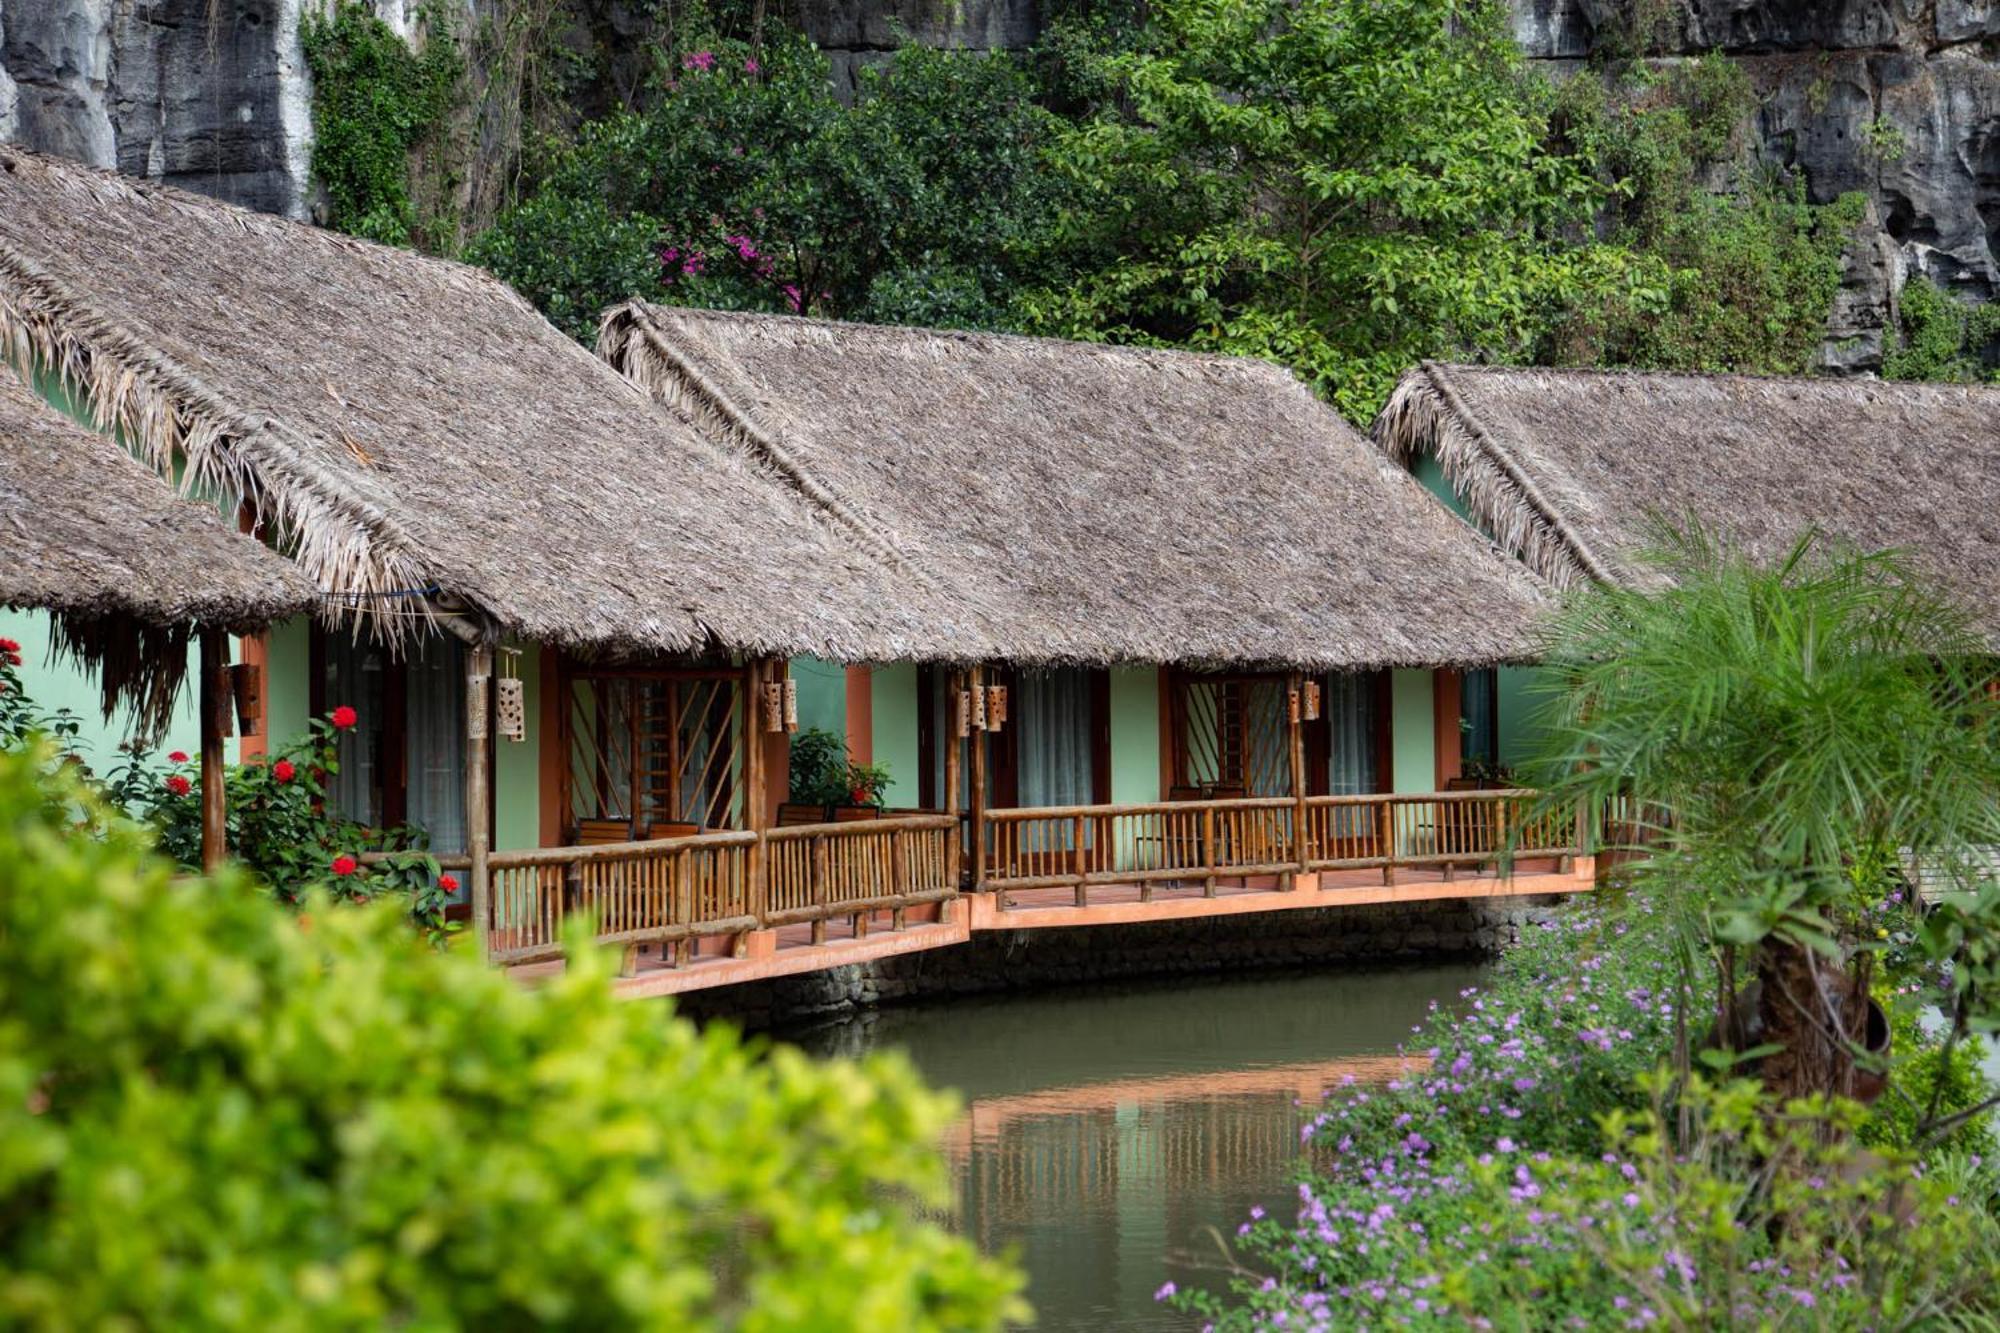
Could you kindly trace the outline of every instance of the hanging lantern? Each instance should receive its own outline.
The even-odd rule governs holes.
[[[986,691],[976,685],[969,692],[970,716],[970,727],[972,731],[984,731],[988,729]]]
[[[772,681],[760,685],[761,704],[763,711],[763,727],[766,732],[774,734],[783,732],[785,728],[784,716],[783,687],[780,682]]]
[[[969,735],[971,710],[970,692],[962,688],[954,691],[954,735],[962,740]]]
[[[1007,687],[1003,685],[993,685],[986,688],[986,707],[987,727],[988,731],[998,731],[1002,729],[1007,717]]]
[[[1321,715],[1321,685],[1316,681],[1307,681],[1304,687],[1304,718],[1309,721],[1318,720]]]
[[[794,732],[798,730],[799,720],[796,682],[788,676],[783,683],[783,719],[785,732]]]
[[[1296,725],[1302,720],[1302,705],[1301,690],[1295,686],[1287,690],[1288,718],[1290,723]]]
[[[483,741],[488,737],[488,700],[490,673],[468,674],[466,692],[467,724],[466,735],[468,740]]]
[[[519,649],[502,649],[502,674],[496,682],[495,711],[497,735],[511,742],[522,743],[526,738],[525,709],[525,686],[518,673]]]

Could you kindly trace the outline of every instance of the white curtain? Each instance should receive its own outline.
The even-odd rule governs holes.
[[[1094,786],[1090,673],[1080,668],[1061,668],[1044,671],[1020,672],[1006,725],[1016,730],[1019,802],[1023,808],[1091,804]]]
[[[1378,790],[1379,777],[1377,688],[1375,678],[1363,673],[1335,673],[1328,677],[1324,714],[1329,724],[1329,792],[1336,795],[1366,794]]]
[[[465,709],[465,646],[457,639],[439,635],[426,638],[413,649],[406,663],[406,789],[405,816],[408,824],[428,830],[432,851],[447,854],[463,854],[467,843],[464,793]]]

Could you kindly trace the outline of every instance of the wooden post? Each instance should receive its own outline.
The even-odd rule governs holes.
[[[1292,888],[1297,889],[1308,869],[1309,854],[1307,832],[1306,776],[1302,719],[1305,692],[1304,681],[1301,673],[1293,672],[1290,677],[1288,714],[1289,724],[1290,760],[1294,800],[1293,823],[1293,849],[1296,866]]]
[[[1087,862],[1085,844],[1085,816],[1075,815],[1072,821],[1072,871],[1075,877],[1075,906],[1082,907],[1088,906]]]
[[[220,869],[227,853],[225,806],[224,710],[233,708],[234,700],[226,680],[229,647],[225,630],[205,627],[200,631],[199,706],[200,716],[201,842],[203,871],[213,873]]]
[[[827,841],[824,834],[813,834],[810,841],[810,858],[812,881],[811,897],[815,907],[823,909],[827,898],[830,869]],[[810,931],[810,942],[815,945],[824,944],[826,939],[826,921],[823,911],[812,919]]]
[[[963,672],[953,670],[947,674],[946,703],[942,742],[945,752],[944,809],[953,819],[948,848],[948,881],[955,885],[961,884],[961,866],[963,825],[960,820],[961,766],[961,745],[959,696],[964,687]]]
[[[1203,897],[1214,898],[1217,892],[1217,875],[1214,868],[1216,860],[1215,811],[1213,807],[1205,805],[1201,812],[1201,861],[1206,870]]]
[[[766,850],[764,836],[768,820],[768,810],[764,788],[765,747],[762,708],[763,689],[771,674],[767,661],[751,662],[746,672],[743,733],[746,800],[746,829],[759,835],[746,851],[745,884],[746,907],[761,929],[766,923],[767,897],[764,867]],[[740,933],[732,946],[733,956],[744,957],[748,946]]]
[[[1378,854],[1385,860],[1382,870],[1384,886],[1392,886],[1396,883],[1393,810],[1391,802],[1386,798],[1376,805],[1377,817],[1377,836]]]
[[[986,832],[985,826],[987,769],[986,732],[977,724],[971,728],[969,742],[971,749],[969,801],[971,838],[973,851],[972,876],[974,891],[983,891],[987,873]],[[983,699],[984,671],[983,667],[973,667],[970,673],[970,688],[974,697]],[[975,719],[984,713],[981,708],[974,710]]]
[[[490,874],[488,863],[491,845],[488,749],[488,691],[492,673],[493,652],[490,646],[479,644],[472,646],[467,656],[465,752],[465,811],[473,934],[478,958],[485,959],[489,954]]]

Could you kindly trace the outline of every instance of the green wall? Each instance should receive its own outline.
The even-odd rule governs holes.
[[[844,665],[809,657],[798,657],[791,660],[790,669],[796,690],[799,730],[821,729],[843,737],[846,732],[846,674]]]
[[[1162,799],[1159,708],[1160,672],[1154,667],[1119,667],[1109,672],[1110,746],[1112,768],[1111,801],[1118,804],[1152,802]]]
[[[1421,669],[1397,669],[1392,674],[1391,742],[1392,760],[1392,791],[1400,793],[1426,793],[1436,789],[1436,765],[1433,672]]]
[[[310,619],[298,617],[272,627],[267,636],[267,665],[264,685],[268,747],[274,751],[305,733],[310,715],[311,686],[310,673]]]
[[[909,662],[874,667],[870,674],[873,763],[887,766],[891,780],[885,794],[886,803],[894,807],[915,808],[920,802],[920,771],[918,731],[917,667]]]
[[[1541,720],[1548,701],[1543,689],[1550,678],[1546,667],[1500,667],[1497,671],[1498,746],[1501,763],[1513,767],[1518,766],[1538,749],[1545,729]]]
[[[525,741],[519,742],[496,738],[494,766],[494,850],[511,850],[535,847],[539,844],[541,707],[540,652],[536,645],[511,643],[506,646],[523,649],[517,657],[504,652],[496,654],[496,671],[511,664],[523,681],[525,698]]]
[[[68,659],[51,663],[52,620],[46,613],[0,608],[0,636],[19,642],[23,663],[20,673],[24,690],[42,713],[69,710],[79,721],[78,746],[85,761],[101,775],[117,763],[119,746],[131,735],[133,718],[128,710],[122,710],[107,722],[102,715],[96,674],[84,672]],[[199,727],[196,714],[198,689],[198,648],[191,644],[189,665],[172,724],[158,746],[158,754],[179,749],[193,755],[199,748]]]

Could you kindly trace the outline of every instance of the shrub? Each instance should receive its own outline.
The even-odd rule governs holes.
[[[946,1170],[933,1145],[949,1108],[899,1060],[819,1064],[790,1049],[756,1050],[722,1027],[702,1031],[647,1006],[613,1000],[606,961],[576,943],[567,975],[534,992],[460,954],[424,950],[385,908],[291,916],[231,872],[212,880],[180,879],[129,825],[92,839],[72,835],[68,805],[92,799],[78,784],[43,788],[29,759],[0,755],[0,1325],[34,1328],[625,1327],[783,1329],[982,1329],[1020,1315],[1017,1276],[919,1216],[945,1202]]]

